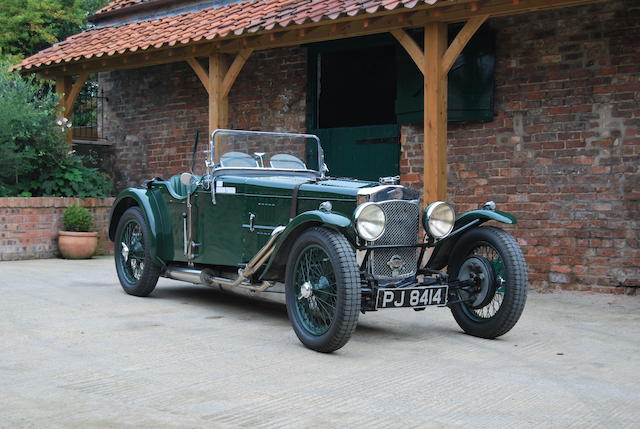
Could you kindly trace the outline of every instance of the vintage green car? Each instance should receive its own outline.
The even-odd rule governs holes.
[[[166,180],[155,178],[119,194],[112,209],[108,236],[114,241],[116,271],[125,292],[142,297],[152,293],[160,276],[229,291],[284,302],[294,330],[303,345],[321,352],[332,352],[344,346],[355,330],[360,313],[398,307],[422,310],[429,306],[449,307],[461,329],[472,335],[487,338],[502,336],[514,326],[524,309],[527,291],[527,268],[519,246],[510,234],[494,226],[480,226],[489,220],[514,225],[515,217],[496,210],[493,201],[456,218],[452,207],[444,202],[432,202],[422,211],[418,192],[397,184],[397,176],[375,182],[328,177],[321,144],[315,135],[229,130],[215,130],[210,138],[205,174],[184,173]]]

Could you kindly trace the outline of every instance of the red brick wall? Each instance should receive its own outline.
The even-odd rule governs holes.
[[[62,218],[64,210],[71,205],[83,206],[89,209],[93,215],[94,229],[99,232],[98,254],[106,254],[111,252],[113,247],[107,236],[110,209],[114,198],[45,198],[0,198],[0,261],[40,258],[49,258],[58,256],[57,239],[58,232],[63,226]]]
[[[197,172],[202,173],[204,169],[204,151],[208,143],[208,100],[206,91],[192,69],[185,62],[165,65],[100,74],[100,83],[108,100],[104,105],[105,115],[104,134],[113,145],[114,165],[113,177],[116,190],[139,185],[143,180],[157,176],[165,178],[189,170],[195,132],[200,131],[200,149]],[[306,52],[304,48],[292,47],[257,52],[252,55],[239,75],[229,95],[229,128],[269,131],[299,131],[305,129],[306,101]]]
[[[492,20],[489,24],[497,30],[496,117],[491,123],[461,123],[449,125],[449,198],[459,211],[471,209],[488,200],[496,200],[500,209],[514,213],[520,222],[512,231],[523,247],[529,265],[531,284],[536,287],[586,290],[617,293],[634,293],[640,282],[640,3],[627,1],[611,1],[606,3]],[[403,128],[404,148],[402,163],[403,180],[408,184],[421,187],[422,161],[422,124]]]

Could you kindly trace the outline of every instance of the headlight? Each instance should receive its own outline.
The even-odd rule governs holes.
[[[423,225],[426,231],[432,238],[439,239],[443,238],[450,234],[453,228],[455,220],[455,213],[452,207],[447,203],[439,201],[431,204],[426,208],[423,217]]]
[[[354,213],[356,231],[361,238],[367,241],[374,241],[380,238],[384,232],[385,228],[386,218],[382,209],[376,203],[364,203],[357,207]]]

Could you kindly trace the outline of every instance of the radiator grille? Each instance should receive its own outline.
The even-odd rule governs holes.
[[[418,238],[419,218],[419,205],[413,201],[393,200],[378,203],[385,214],[387,220],[385,232],[375,243],[376,245],[401,244],[415,244]],[[394,249],[376,249],[370,253],[372,274],[378,279],[391,280],[409,277],[415,274],[419,252],[418,248],[398,248]]]

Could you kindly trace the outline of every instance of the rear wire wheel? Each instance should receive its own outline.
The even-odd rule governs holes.
[[[473,276],[480,276],[482,286],[481,291],[475,294],[467,294],[457,290],[450,299],[453,301],[461,301],[451,305],[451,311],[457,323],[467,334],[490,339],[503,335],[513,328],[521,316],[526,302],[528,278],[526,264],[520,247],[512,236],[500,228],[488,226],[471,230],[462,236],[456,244],[450,256],[448,272],[451,279],[465,280]],[[488,291],[487,297],[477,296]],[[484,284],[488,278],[491,284]]]
[[[138,296],[147,296],[155,289],[160,273],[161,267],[154,262],[150,254],[148,232],[148,228],[143,213],[139,207],[132,207],[125,211],[118,223],[114,243],[114,256],[117,274],[122,287],[127,294]]]
[[[297,336],[306,347],[321,352],[332,352],[344,346],[351,336],[357,324],[361,298],[359,270],[352,247],[342,234],[323,228],[312,228],[301,235],[294,244],[289,255],[286,271],[286,299],[288,315]]]

